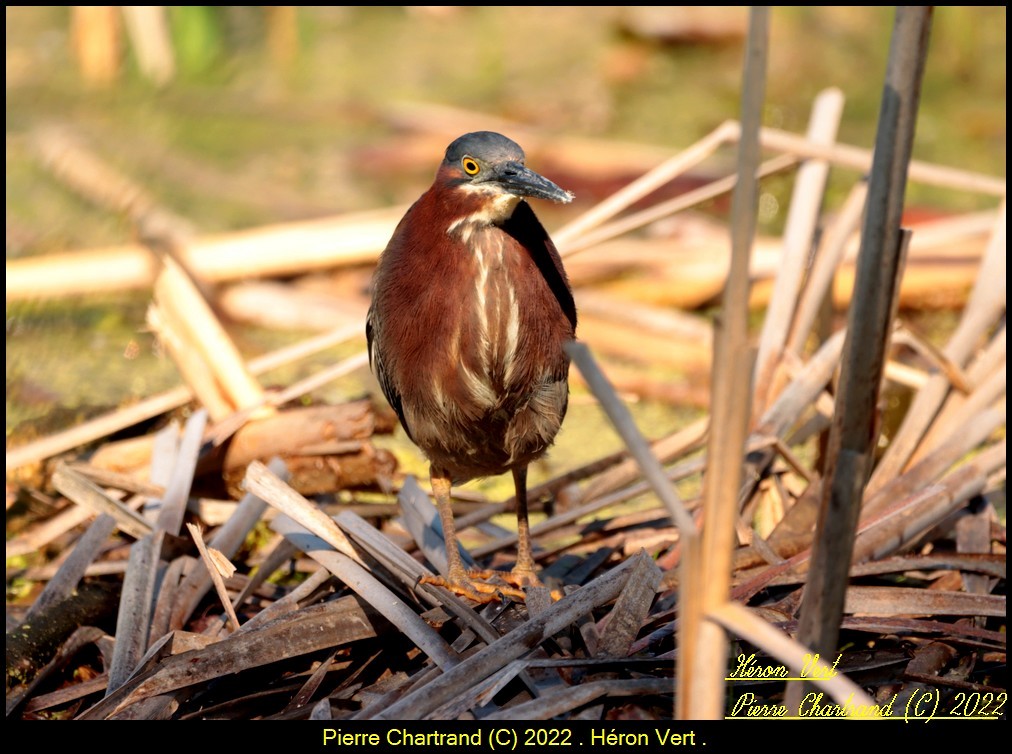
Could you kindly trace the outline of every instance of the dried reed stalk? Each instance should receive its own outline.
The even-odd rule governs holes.
[[[221,571],[221,567],[227,564],[219,564],[214,554],[220,551],[209,549],[204,540],[199,527],[191,523],[187,523],[187,528],[198,549],[203,565],[210,576],[218,597],[224,608],[227,616],[232,625],[232,631],[239,630],[240,624],[229,598]],[[234,567],[229,563],[230,570],[234,572]]]
[[[259,461],[253,461],[248,465],[243,485],[246,489],[285,514],[311,532],[354,561],[362,564],[361,556],[333,520],[288,486],[266,466]]]
[[[171,313],[171,319],[187,350],[196,350],[214,377],[214,382],[221,390],[235,411],[263,404],[265,395],[262,388],[247,368],[236,346],[212,310],[206,299],[183,268],[172,257],[166,256],[162,258],[163,268],[155,282],[155,299],[160,307]]]
[[[133,673],[146,651],[160,553],[165,532],[157,530],[132,544],[121,593],[115,632],[116,640],[109,668],[109,676],[106,692],[106,697],[124,684]]]
[[[830,166],[822,160],[805,161],[797,172],[783,236],[783,254],[774,289],[764,318],[753,375],[753,415],[757,419],[776,396],[776,371],[783,353],[814,240]],[[844,97],[840,90],[830,89],[819,94],[814,103],[806,139],[815,144],[831,144],[835,141],[843,109]]]
[[[302,332],[320,332],[333,329],[338,323],[360,324],[363,328],[368,304],[365,295],[354,299],[335,294],[333,290],[308,290],[303,286],[289,282],[261,280],[232,283],[219,292],[215,304],[232,321],[275,330],[290,330]]]
[[[335,519],[348,536],[416,596],[432,605],[440,605],[457,619],[466,629],[486,643],[499,639],[499,633],[466,603],[450,591],[433,585],[419,583],[421,577],[431,575],[430,571],[411,557],[389,539],[361,518],[349,511],[342,511]],[[403,496],[398,496],[398,502],[404,507]],[[419,488],[414,486],[415,493],[420,492]]]
[[[575,240],[560,248],[560,253],[567,257],[571,257],[580,252],[615,238],[716,198],[732,191],[737,181],[737,174],[718,179],[698,188],[690,190],[678,196],[602,225],[581,235]],[[756,173],[756,178],[764,178],[781,172],[797,164],[798,158],[793,155],[779,155],[760,164]]]
[[[440,667],[447,670],[456,666],[460,662],[455,653],[431,626],[389,589],[366,567],[344,554],[333,550],[329,544],[286,516],[275,517],[271,525],[274,530],[282,534],[302,551],[319,562],[395,626]]]
[[[50,606],[68,597],[84,576],[87,568],[96,558],[116,528],[116,521],[110,514],[100,514],[89,526],[85,532],[77,541],[70,555],[60,566],[56,573],[26,612],[22,622],[27,623],[41,614]]]
[[[244,496],[230,517],[215,533],[210,545],[227,557],[233,557],[247,537],[262,517],[267,507],[263,500],[251,493]],[[172,630],[181,630],[199,602],[212,585],[211,575],[207,568],[198,567],[191,568],[178,587],[171,609],[168,625]],[[267,468],[280,479],[284,480],[286,473],[285,465],[279,458],[268,461]]]
[[[944,357],[962,367],[978,346],[981,338],[1005,315],[1006,301],[1006,203],[1002,202],[1001,209],[974,287],[956,330],[943,350]],[[868,485],[872,491],[881,487],[906,467],[949,391],[950,383],[945,374],[936,374],[918,393],[907,412],[901,425],[876,467]]]
[[[121,68],[123,45],[122,25],[119,10],[116,6],[71,6],[71,47],[82,77],[89,87],[102,88],[112,85],[118,77]]]
[[[223,640],[174,653],[126,682],[121,688],[79,715],[77,719],[106,719],[145,699],[216,679],[248,669],[376,636],[378,630],[372,625],[376,615],[362,608],[354,597],[348,597],[305,608],[261,625],[255,630],[236,632]]]
[[[265,277],[375,261],[406,207],[399,207],[316,221],[275,226],[202,239],[189,239],[179,251],[179,260],[201,280],[218,282],[252,276]],[[104,250],[80,251],[41,258],[7,261],[6,286],[8,300],[145,287],[153,282],[158,268],[142,246],[132,245]],[[736,142],[740,134],[740,124],[729,120],[695,144],[657,167],[553,235],[561,251],[651,192],[706,159],[724,144]],[[765,170],[782,169],[797,159],[822,160],[866,172],[871,164],[871,151],[847,145],[826,146],[814,143],[804,137],[764,127],[759,134],[764,148],[782,152]],[[912,180],[1001,197],[1005,192],[1005,180],[959,170],[912,161],[909,169]],[[45,165],[73,184],[73,171],[87,174],[91,167],[74,152],[81,151],[63,135],[45,131],[37,135],[38,149]],[[687,196],[674,199],[671,205],[646,210],[664,216],[731,189],[731,177]],[[139,197],[111,192],[102,186],[99,202],[123,210]],[[96,191],[93,180],[84,193],[94,198]],[[141,204],[151,205],[146,194],[140,193]],[[636,223],[650,222],[650,215],[645,215]]]
[[[187,386],[180,386],[151,397],[131,406],[115,410],[72,428],[7,451],[6,456],[6,468],[8,472],[19,467],[51,457],[109,435],[182,406],[194,396]],[[362,336],[363,328],[355,325],[341,327],[250,360],[248,367],[251,374],[258,375],[347,341],[352,338]]]
[[[618,699],[624,697],[641,697],[649,695],[671,694],[671,682],[665,679],[641,678],[628,680],[612,680],[590,681],[577,686],[562,687],[545,696],[494,712],[482,719],[511,721],[522,720],[547,720],[558,717],[599,699]]]
[[[1006,330],[1003,325],[987,347],[979,353],[967,372],[970,389],[969,393],[951,392],[910,461],[913,465],[963,427],[967,417],[996,402],[1005,395],[1007,385],[1005,343]]]
[[[540,614],[479,651],[437,678],[404,696],[375,715],[375,719],[392,720],[422,719],[462,691],[502,668],[510,662],[524,655],[541,642],[587,614],[595,608],[611,601],[619,596],[637,559],[632,558],[556,603]]]
[[[175,59],[167,10],[164,6],[122,6],[121,10],[124,18],[126,31],[131,43],[131,47],[141,73],[158,86],[167,85],[175,75]]]
[[[149,648],[156,644],[160,639],[170,633],[171,612],[173,603],[178,597],[183,576],[187,569],[195,563],[195,559],[190,556],[180,556],[171,560],[161,575],[161,584],[156,599],[150,625],[148,641]]]
[[[822,159],[842,167],[849,167],[861,173],[867,173],[873,164],[873,151],[845,144],[823,145],[813,144],[801,136],[773,128],[763,128],[760,133],[760,140],[764,148],[783,152],[810,159]],[[1007,190],[1005,179],[953,168],[931,164],[916,160],[910,160],[908,173],[909,179],[917,182],[967,192],[1003,198]]]
[[[768,46],[769,7],[758,6],[751,9],[743,72],[742,110],[738,160],[738,178],[732,198],[731,237],[732,259],[722,302],[722,314],[715,331],[714,364],[711,393],[711,418],[708,442],[708,466],[704,484],[704,525],[699,543],[689,537],[685,551],[684,585],[679,628],[677,709],[681,719],[719,719],[724,707],[724,671],[728,657],[728,642],[725,630],[705,617],[728,601],[737,503],[750,410],[751,381],[742,377],[743,367],[751,363],[748,341],[749,258],[757,221],[758,183],[755,176],[760,157],[759,133],[765,95]]]
[[[153,303],[148,309],[146,315],[146,322],[174,363],[179,374],[189,389],[189,393],[203,406],[213,421],[218,422],[235,411],[235,407],[216,380],[210,365],[199,352],[192,348],[187,342],[183,327],[176,313],[168,311]]]
[[[202,443],[207,420],[207,412],[199,409],[188,418],[184,430],[164,492],[157,504],[157,514],[156,527],[177,536],[181,529]]]
[[[968,464],[946,476],[936,484],[922,488],[909,499],[899,501],[878,515],[873,526],[861,527],[855,539],[852,561],[856,563],[885,557],[908,545],[982,492],[986,485],[986,477],[982,469],[997,462],[1004,464],[1004,448],[1000,447],[986,452],[973,463]]]
[[[188,240],[179,253],[184,265],[202,280],[216,284],[251,277],[285,276],[344,265],[348,266],[373,263],[388,241],[398,220],[408,207],[394,207],[318,220],[276,225]],[[144,289],[153,285],[159,267],[142,244],[129,244],[107,248],[78,250],[29,259],[7,260],[7,301],[24,300]]]
[[[906,244],[900,225],[931,19],[931,8],[901,8],[897,10],[876,139],[854,299],[850,313],[839,388],[829,446],[830,450],[808,581],[804,592],[799,623],[799,640],[825,657],[836,651],[854,541],[864,489],[871,472],[877,438],[875,411],[893,319]],[[786,699],[789,710],[798,706],[805,691],[804,683],[790,686]]]
[[[611,388],[600,369],[594,361],[587,346],[578,342],[571,342],[566,345],[566,350],[573,362],[580,370],[595,396],[642,470],[644,475],[676,524],[686,534],[695,531],[695,524],[664,472],[663,468],[647,442],[640,433],[628,410]]]
[[[152,526],[142,517],[133,510],[110,496],[79,473],[74,471],[62,463],[52,474],[53,486],[69,499],[81,506],[87,508],[94,514],[108,513],[116,520],[117,526],[120,530],[138,539],[148,535],[153,531]]]
[[[818,313],[830,292],[834,275],[844,257],[848,240],[860,221],[867,197],[867,184],[863,181],[855,184],[835,219],[826,231],[816,249],[811,268],[795,310],[795,314],[784,350],[796,356],[801,355]]]
[[[564,257],[566,246],[583,234],[599,226],[658,188],[700,163],[715,152],[736,130],[735,124],[725,123],[693,145],[659,165],[603,201],[580,217],[554,232],[553,239]]]
[[[690,373],[704,372],[710,365],[711,359],[710,346],[702,347],[698,342],[689,342],[633,326],[623,322],[590,313],[584,315],[581,311],[580,330],[580,340],[594,347],[595,351],[626,361],[645,366],[655,365]]]

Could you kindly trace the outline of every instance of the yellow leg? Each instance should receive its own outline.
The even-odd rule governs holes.
[[[450,495],[451,489],[451,478],[446,472],[433,466],[430,470],[430,479],[443,530],[448,566],[446,578],[438,577],[425,577],[422,582],[441,585],[461,595],[480,603],[485,603],[499,599],[501,594],[522,601],[525,596],[521,586],[541,586],[533,556],[528,517],[526,483],[527,467],[513,469],[516,492],[518,528],[518,551],[516,564],[510,573],[501,573],[494,571],[469,571],[465,568],[459,551]],[[515,586],[508,586],[504,583],[488,583],[482,579],[499,579]],[[555,599],[561,598],[561,594],[552,593]]]
[[[443,531],[448,567],[446,578],[436,577],[423,578],[423,583],[432,583],[447,587],[456,593],[480,603],[487,603],[498,599],[500,593],[518,599],[523,599],[524,595],[521,590],[502,585],[491,584],[481,581],[482,573],[471,573],[465,568],[459,551],[450,495],[451,489],[451,477],[444,471],[433,466],[430,469],[430,480]]]
[[[511,571],[518,585],[525,585],[540,586],[541,583],[536,574],[536,566],[533,556],[529,525],[526,481],[527,477],[527,466],[513,468],[513,475],[515,484],[518,528],[518,548],[516,564]]]
[[[448,474],[432,466],[430,470],[430,480],[442,526],[448,562],[448,580],[453,583],[464,582],[466,578],[466,572],[459,551],[450,495],[451,489],[451,480]]]

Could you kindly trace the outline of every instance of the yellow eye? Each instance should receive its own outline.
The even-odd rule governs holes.
[[[462,159],[461,164],[466,174],[472,176],[476,175],[480,170],[479,164],[471,157],[466,156]]]

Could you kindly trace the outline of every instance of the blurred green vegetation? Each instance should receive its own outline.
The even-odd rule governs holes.
[[[97,151],[204,233],[411,201],[427,184],[440,155],[422,172],[414,164],[401,171],[348,158],[391,143],[398,133],[388,109],[401,101],[443,104],[505,117],[552,134],[611,139],[683,149],[738,112],[745,8],[727,9],[727,34],[681,41],[653,31],[649,13],[663,13],[665,8],[585,7],[298,7],[291,16],[256,6],[172,7],[169,18],[177,69],[172,81],[159,87],[143,76],[133,51],[124,41],[120,74],[109,87],[87,86],[73,56],[69,7],[6,7],[7,258],[124,242],[132,231],[121,218],[89,206],[40,168],[28,147],[34,128],[53,122],[70,125]],[[175,372],[143,331],[146,297],[123,294],[94,300],[7,305],[7,432],[23,420],[48,415],[58,424],[173,384]],[[803,132],[815,94],[829,86],[839,87],[848,97],[839,140],[864,147],[872,145],[893,17],[890,7],[777,7],[772,14],[766,121],[771,126]],[[1005,7],[938,7],[935,16],[914,154],[917,159],[1005,176]],[[993,206],[992,199],[914,185],[909,202],[957,211]],[[837,199],[855,177],[842,171],[832,180],[830,201]],[[773,181],[769,187],[785,208],[789,183]],[[251,333],[247,344],[255,351],[275,335]],[[53,402],[70,408],[69,417],[52,411]]]
[[[510,118],[557,134],[609,138],[683,148],[737,114],[742,48],[738,37],[711,42],[668,42],[631,32],[637,9],[617,7],[473,7],[442,15],[395,7],[299,7],[290,51],[271,53],[271,15],[263,7],[173,7],[169,16],[178,70],[175,80],[160,89],[140,75],[129,46],[124,49],[124,70],[113,86],[103,89],[83,85],[71,52],[68,8],[7,8],[7,210],[20,222],[48,219],[75,230],[63,243],[92,244],[121,239],[124,229],[115,219],[81,225],[79,201],[51,197],[66,191],[31,168],[19,142],[38,123],[57,119],[82,129],[123,164],[157,165],[157,158],[191,160],[257,180],[267,176],[336,211],[377,206],[411,195],[429,176],[409,176],[420,182],[406,189],[360,175],[341,176],[341,151],[384,142],[395,130],[384,112],[393,103],[408,101],[441,103]],[[872,145],[893,17],[891,7],[778,7],[772,15],[766,122],[795,132],[804,130],[814,96],[825,87],[838,86],[848,97],[839,139],[862,147]],[[1003,176],[1005,163],[1005,7],[938,7],[935,14],[914,157]],[[238,227],[261,221],[240,196],[195,197],[176,179],[145,170],[145,185],[203,230]],[[980,199],[912,186],[911,200],[964,209]],[[40,216],[49,202],[62,202],[48,218]],[[729,18],[744,19],[745,9],[728,10]],[[51,238],[33,240],[50,248],[60,244]]]

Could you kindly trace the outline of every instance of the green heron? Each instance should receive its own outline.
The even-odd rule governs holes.
[[[500,588],[479,581],[479,574],[466,572],[459,552],[450,499],[451,485],[511,471],[515,482],[518,525],[518,555],[509,580],[518,586],[539,584],[531,547],[527,508],[527,469],[553,442],[567,410],[569,360],[562,346],[574,338],[577,318],[572,292],[556,248],[525,198],[534,197],[568,204],[574,196],[527,167],[521,146],[498,133],[483,131],[462,135],[449,145],[431,187],[407,210],[378,262],[366,328],[371,366],[385,395],[411,440],[423,451],[430,463],[430,478],[447,548],[448,572],[444,583],[455,591],[478,601],[489,601]],[[504,593],[522,596],[522,591],[503,589]]]

